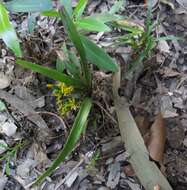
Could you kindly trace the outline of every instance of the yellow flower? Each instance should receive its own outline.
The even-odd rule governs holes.
[[[68,99],[68,104],[70,108],[76,110],[77,108],[77,104],[74,98],[70,99]]]
[[[61,115],[65,115],[66,114],[70,111],[72,110],[76,110],[78,106],[74,98],[69,98],[64,102],[62,104],[62,100],[61,103],[59,100],[57,103],[58,109],[61,114]]]
[[[47,84],[48,89],[49,88],[52,88],[56,85],[52,84]]]
[[[65,95],[65,96],[72,93],[74,89],[73,88],[72,86],[67,86],[67,85],[63,83],[59,83],[58,87],[59,87],[63,95]]]
[[[56,98],[56,102],[57,108],[60,114],[63,115],[67,114],[68,112],[72,110],[76,110],[78,106],[77,102],[76,102],[75,98],[70,98],[66,96],[70,95],[73,91],[74,90],[72,86],[68,86],[64,83],[59,83],[57,84],[50,84],[46,85],[50,88],[51,88],[55,89],[53,91],[53,96],[57,97]]]

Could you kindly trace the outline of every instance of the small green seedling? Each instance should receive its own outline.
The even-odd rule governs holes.
[[[25,142],[21,142],[21,141],[19,142],[15,145],[12,147],[10,147],[1,143],[0,142],[0,147],[4,149],[5,149],[5,153],[1,156],[0,157],[0,161],[5,161],[6,163],[5,171],[8,176],[10,175],[10,164],[11,160],[15,159],[17,155],[17,153],[21,147],[22,148],[25,144]]]

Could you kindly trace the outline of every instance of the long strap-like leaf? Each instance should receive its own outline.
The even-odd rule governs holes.
[[[81,62],[81,66],[82,72],[84,76],[85,82],[90,89],[91,85],[91,77],[90,70],[89,70],[87,61],[84,47],[80,38],[80,36],[77,30],[75,25],[68,14],[65,8],[63,6],[62,9],[60,11],[60,16],[65,27],[67,31],[68,35],[70,39],[73,43],[80,56]]]
[[[81,83],[83,82],[77,79],[75,79],[65,74],[59,72],[53,69],[36,64],[35,64],[31,62],[26,61],[18,59],[16,62],[18,64],[26,68],[44,75],[50,78],[58,81],[63,82],[68,85],[69,85],[82,89],[85,87],[83,83]]]
[[[87,120],[92,104],[92,100],[88,98],[86,98],[82,103],[82,104],[79,111],[71,130],[65,145],[64,146],[64,147],[56,159],[48,169],[35,181],[34,185],[38,185],[39,184],[57,168],[65,159],[72,151],[75,147],[76,144],[80,138],[82,132],[84,131]]]
[[[0,0],[0,38],[2,38],[4,42],[7,46],[9,48],[14,52],[16,56],[21,57],[22,55],[22,54],[18,38],[15,31],[13,26],[9,20],[9,17],[8,12]]]

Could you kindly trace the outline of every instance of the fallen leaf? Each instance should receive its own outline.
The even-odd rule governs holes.
[[[180,6],[181,5],[183,8],[187,9],[187,1],[185,0],[176,0]]]
[[[164,118],[172,118],[178,116],[177,110],[174,108],[173,107],[173,103],[170,96],[165,96],[167,95],[161,97],[161,111],[163,115]]]
[[[66,181],[65,184],[68,185],[66,186],[70,188],[73,184],[77,178],[79,176],[77,171],[73,172],[75,173],[72,173],[71,177],[70,175],[69,177]]]
[[[22,179],[23,177],[23,179],[28,177],[30,172],[37,164],[38,163],[34,160],[30,159],[28,159],[24,160],[20,165],[19,164],[16,171],[17,175],[19,175]]]
[[[13,136],[16,132],[17,128],[17,127],[13,122],[9,121],[8,121],[3,124],[2,125],[0,129],[0,133],[1,132],[8,136],[9,137]]]
[[[49,163],[49,159],[47,157],[46,153],[44,153],[44,150],[43,152],[41,148],[37,143],[33,143],[31,147],[29,149],[27,153],[27,158],[33,159],[33,160],[37,161],[37,165],[41,165],[42,166]]]
[[[160,52],[164,53],[168,53],[169,55],[170,51],[170,48],[167,42],[168,41],[163,40],[161,41],[159,41],[157,47],[160,51]]]
[[[159,113],[156,117],[156,118],[153,124],[150,129],[150,137],[148,143],[148,150],[152,159],[160,163],[162,163],[164,155],[164,151],[166,139],[166,129],[164,121],[164,119],[161,113]]]
[[[149,126],[149,122],[148,118],[147,118],[144,116],[139,115],[134,118],[137,125],[140,131],[140,132],[142,135],[143,137],[148,131]]]
[[[110,165],[111,167],[110,166],[110,171],[107,182],[107,187],[111,187],[109,188],[113,189],[118,185],[120,177],[120,164],[117,162],[113,163],[115,164]]]
[[[1,174],[0,175],[0,190],[3,190],[4,189],[6,184],[8,180],[9,179],[5,176]]]
[[[119,150],[123,147],[123,143],[120,136],[115,136],[117,137],[113,137],[111,141],[106,143],[103,143],[102,146],[102,154],[104,155],[108,155],[113,154],[113,153],[118,151]]]
[[[154,190],[160,190],[160,186],[159,185],[155,185],[157,186],[154,186]]]
[[[126,166],[124,166],[124,170],[123,168],[125,174],[127,175],[125,176],[132,176],[130,177],[135,176],[135,173],[131,165],[130,164]]]
[[[181,75],[180,74],[180,73],[171,68],[167,67],[165,67],[159,72],[165,76],[163,77],[173,77]]]
[[[4,89],[8,87],[9,86],[11,81],[10,80],[8,77],[8,75],[7,77],[4,73],[0,72],[0,89]]]
[[[5,100],[7,102],[13,107],[25,115],[30,120],[39,127],[38,140],[44,142],[48,140],[49,133],[49,129],[46,123],[42,118],[41,116],[37,114],[29,103],[5,91],[1,90],[0,91],[0,98]]]
[[[0,100],[0,112],[6,110],[6,107],[4,103]]]

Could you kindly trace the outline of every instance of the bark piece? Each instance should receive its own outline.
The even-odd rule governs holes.
[[[149,160],[149,154],[144,143],[144,141],[140,133],[129,109],[129,106],[125,97],[119,97],[118,94],[118,90],[120,87],[120,81],[121,75],[120,71],[114,75],[113,82],[113,89],[115,106],[117,114],[119,125],[121,135],[123,140],[125,144],[126,149],[129,154],[129,161],[131,164],[137,176],[142,184],[146,190],[153,190],[156,185],[160,186],[162,190],[172,190],[172,188],[164,176],[155,164],[155,163]]]

